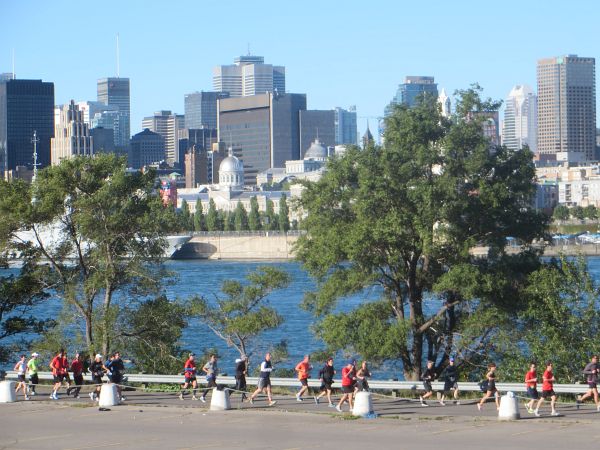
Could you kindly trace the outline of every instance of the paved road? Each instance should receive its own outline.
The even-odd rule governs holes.
[[[232,402],[233,410],[224,412],[209,412],[206,404],[188,399],[182,402],[173,394],[130,393],[125,405],[114,407],[109,411],[99,411],[89,399],[51,401],[45,396],[36,396],[33,401],[0,405],[0,448],[23,449],[160,449],[213,448],[236,449],[414,449],[507,449],[524,448],[563,449],[568,447],[578,449],[598,448],[600,436],[600,415],[590,406],[578,411],[572,406],[562,408],[564,415],[559,417],[528,418],[510,423],[496,421],[496,409],[491,404],[480,414],[473,404],[454,406],[422,408],[414,403],[390,399],[376,400],[375,406],[379,419],[350,420],[349,414],[339,414],[322,404],[318,406],[311,402],[298,403],[293,397],[279,397],[277,406],[269,409],[261,400],[254,405],[240,404],[236,399]]]

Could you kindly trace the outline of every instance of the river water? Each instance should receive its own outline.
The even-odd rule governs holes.
[[[243,281],[244,277],[262,265],[269,265],[277,267],[289,273],[292,280],[287,288],[272,293],[268,298],[269,303],[283,316],[284,322],[279,328],[263,333],[253,349],[255,362],[275,344],[285,339],[288,345],[289,359],[279,366],[291,368],[302,359],[303,355],[323,348],[323,344],[314,338],[311,328],[316,321],[311,315],[300,307],[304,293],[313,289],[316,284],[297,262],[251,262],[200,260],[170,260],[165,263],[166,268],[177,275],[171,283],[165,283],[165,292],[169,299],[185,299],[196,294],[212,300],[220,294],[220,286],[224,280],[233,279]],[[231,373],[237,353],[235,349],[229,348],[204,325],[197,320],[191,320],[182,335],[181,347],[201,354],[203,349],[217,348],[221,357],[221,370]],[[380,293],[379,289],[371,288],[341,301],[337,309],[340,312],[351,310],[361,303],[376,300]],[[51,298],[36,309],[37,317],[55,317],[63,307],[59,298]],[[374,377],[382,379],[402,378],[399,366],[389,364],[372,370]],[[600,257],[588,257],[587,261],[590,272],[596,281],[600,281]],[[432,312],[438,305],[425,301],[425,312]],[[339,354],[336,366],[342,366],[340,358],[349,356]],[[17,271],[14,269],[0,271],[0,275]],[[23,351],[32,351],[35,349],[23,349]]]

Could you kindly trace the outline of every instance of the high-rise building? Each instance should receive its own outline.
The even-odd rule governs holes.
[[[233,147],[236,156],[243,160],[246,184],[255,184],[257,174],[267,169],[275,167],[285,167],[285,161],[300,159],[300,134],[299,117],[300,111],[306,109],[306,94],[287,94],[283,95],[268,93],[259,95],[219,100],[219,141],[223,141],[229,147]]]
[[[100,127],[113,130],[114,145],[118,151],[124,151],[126,146],[122,144],[127,141],[127,133],[126,124],[129,120],[129,116],[128,116],[115,107],[108,107],[112,109],[106,109],[100,112],[96,112],[91,121],[91,129]]]
[[[130,138],[130,82],[129,78],[114,78],[111,77],[99,79],[97,85],[97,101],[106,105],[118,107],[120,112],[124,115],[120,126],[122,131],[118,135],[119,142],[115,144],[119,146],[127,146]],[[117,138],[117,133],[115,137]]]
[[[207,152],[202,150],[198,150],[194,147],[192,147],[189,152],[185,154],[185,188],[194,188],[200,184],[208,184],[208,163]]]
[[[335,107],[335,144],[340,145],[349,144],[354,145],[358,145],[357,120],[356,106],[350,106],[347,110],[339,107]]]
[[[142,122],[142,128],[160,134],[165,139],[165,147],[166,161],[170,164],[185,162],[180,160],[179,145],[179,130],[185,129],[184,115],[173,114],[170,110],[163,110],[154,113],[154,115],[149,117],[145,117]]]
[[[451,115],[451,101],[450,97],[446,94],[446,92],[444,88],[443,87],[438,97],[438,101],[440,105],[441,109],[441,112],[444,117],[450,117]]]
[[[190,129],[196,129],[207,128],[216,130],[217,126],[217,99],[230,97],[228,92],[209,92],[203,91],[186,94],[184,98],[184,102],[185,128]]]
[[[91,129],[92,125],[92,121],[97,113],[101,113],[105,111],[119,111],[119,107],[115,105],[106,105],[105,103],[97,101],[80,101],[75,103],[76,105],[82,113],[84,122],[88,124]]]
[[[89,126],[83,121],[83,114],[73,100],[69,104],[56,107],[55,112],[55,127],[54,137],[51,140],[51,161],[52,165],[58,165],[62,160],[71,158],[75,156],[89,156],[93,155],[93,140],[90,134]]]
[[[90,129],[90,136],[92,137],[93,141],[94,154],[103,153],[115,153],[116,151],[114,140],[114,130],[110,128],[97,127]]]
[[[420,99],[427,95],[437,99],[438,95],[437,85],[432,76],[407,76],[402,84],[399,85],[397,92],[395,96],[385,109],[385,117],[389,116],[393,110],[393,106],[397,104],[403,104],[411,108],[415,106]]]
[[[304,158],[304,153],[311,145],[311,143],[318,139],[322,145],[326,148],[335,146],[335,110],[299,110],[300,130],[300,148],[301,158]]]
[[[139,169],[145,166],[161,161],[165,160],[165,141],[162,136],[147,129],[144,129],[143,131],[134,135],[131,139],[128,150],[128,166],[135,169]]]
[[[258,56],[246,55],[234,59],[234,64],[217,66],[213,70],[213,90],[219,92],[228,92],[231,97],[249,96],[263,94],[267,92],[281,94],[285,93],[285,66],[274,66],[270,64],[264,64],[264,57]]]
[[[212,145],[217,142],[218,132],[216,128],[214,129],[203,128],[199,129],[188,129],[186,128],[178,132],[179,147],[180,161],[185,161],[185,155],[193,148],[199,152],[204,152],[205,156],[212,148]]]
[[[504,145],[509,148],[516,151],[527,145],[532,152],[536,153],[537,131],[537,97],[530,86],[526,85],[515,85],[506,99],[505,106],[502,139]]]
[[[570,161],[590,160],[594,158],[596,125],[595,59],[573,55],[550,58],[539,60],[537,66],[538,100],[538,114],[537,147],[540,157]]]
[[[33,162],[33,148],[32,139],[35,130],[39,141],[37,145],[38,163],[40,168],[50,165],[51,139],[54,134],[54,84],[50,82],[43,82],[39,80],[11,79],[0,82],[0,169],[2,174],[7,170],[15,170],[17,166],[31,166]]]

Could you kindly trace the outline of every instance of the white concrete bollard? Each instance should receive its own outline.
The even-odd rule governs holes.
[[[217,411],[230,410],[231,408],[229,393],[228,389],[218,390],[217,388],[213,388],[212,392],[210,408],[211,411]]]
[[[356,416],[361,416],[363,417],[373,413],[373,407],[372,402],[371,393],[366,391],[360,391],[356,393],[354,400],[354,404],[352,414]]]
[[[516,420],[520,419],[520,415],[519,408],[518,399],[513,392],[507,392],[507,394],[501,397],[500,402],[500,408],[498,412],[498,420]]]
[[[105,383],[107,384],[102,384],[100,393],[99,402],[99,407],[106,407],[119,405],[120,401],[118,392],[117,385],[113,383]]]
[[[16,392],[15,394],[16,383],[12,381],[5,380],[5,381],[0,382],[0,403],[9,403],[16,402]]]

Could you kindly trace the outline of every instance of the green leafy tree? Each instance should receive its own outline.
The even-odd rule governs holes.
[[[496,325],[492,322],[475,334],[475,319],[469,329],[469,338],[457,339],[478,306],[513,309],[527,274],[539,266],[539,257],[529,243],[545,235],[545,217],[528,206],[535,191],[535,170],[529,150],[514,152],[501,147],[492,150],[482,128],[486,116],[477,114],[494,108],[497,103],[481,100],[478,85],[466,91],[459,91],[458,114],[448,120],[442,116],[435,100],[426,99],[411,109],[399,104],[386,122],[385,146],[372,145],[362,151],[351,146],[344,155],[328,162],[328,170],[317,183],[307,182],[297,206],[306,215],[301,224],[308,233],[297,240],[297,256],[317,282],[317,289],[306,294],[303,306],[323,320],[314,327],[330,350],[355,350],[363,357],[376,361],[401,361],[406,379],[419,379],[424,358],[432,359],[442,367],[451,353],[459,352],[465,360],[479,353]],[[374,287],[381,287],[381,296],[373,302],[364,302],[348,313],[334,313],[338,300]],[[512,256],[505,253],[506,239],[510,235],[522,245],[522,253]],[[476,246],[488,247],[488,258],[475,258],[469,251]]]
[[[570,215],[569,208],[564,205],[558,205],[554,208],[553,213],[553,218],[557,220],[568,220]]]
[[[80,322],[90,354],[99,349],[106,354],[110,350],[114,321],[119,314],[121,305],[112,302],[116,293],[123,292],[125,298],[146,294],[158,288],[161,281],[160,265],[166,244],[163,237],[177,221],[171,209],[164,207],[155,192],[155,175],[153,171],[132,173],[126,170],[126,160],[113,155],[103,154],[93,158],[79,157],[62,161],[60,165],[52,166],[41,170],[36,181],[32,186],[15,185],[12,189],[2,185],[0,195],[4,200],[0,206],[0,230],[15,224],[17,230],[28,230],[32,238],[27,244],[28,250],[37,254],[40,282],[48,286],[73,310]],[[20,238],[11,231],[13,243]],[[54,230],[52,240],[48,236],[48,229]]]
[[[196,207],[195,212],[193,217],[194,231],[206,231],[206,227],[204,214],[203,213],[202,204],[200,200],[198,200],[196,204]]]
[[[269,303],[268,298],[269,294],[278,289],[286,288],[290,281],[290,277],[287,273],[270,266],[263,266],[248,275],[246,284],[233,280],[228,280],[224,282],[221,289],[223,296],[211,301],[203,297],[194,297],[191,301],[193,314],[230,347],[234,347],[241,355],[248,354],[255,339],[264,331],[276,328],[282,323],[283,319]]]
[[[585,217],[585,211],[583,207],[579,206],[575,206],[570,209],[570,216],[576,219],[583,220]]]
[[[596,219],[597,217],[597,212],[598,214],[597,208],[593,205],[589,205],[584,208],[584,217],[587,219]]]
[[[132,305],[124,309],[119,320],[115,335],[116,346],[132,360],[136,369],[145,373],[162,374],[174,373],[181,370],[184,351],[179,345],[183,330],[187,325],[189,311],[187,305],[180,302],[169,301],[164,295],[148,300],[146,300],[137,305]]]
[[[206,225],[207,231],[218,231],[222,230],[217,209],[216,210],[216,205],[212,197],[209,201],[209,206],[208,211],[206,217]]]
[[[188,202],[184,199],[181,204],[181,211],[180,215],[181,225],[182,230],[189,231],[193,230],[193,218],[190,212]]]
[[[248,215],[246,210],[241,202],[242,201],[238,201],[236,208],[233,214],[234,220],[234,229],[237,231],[248,231]]]
[[[221,215],[221,219],[223,224],[223,231],[234,231],[235,229],[235,214],[231,212],[227,211],[220,211]]]
[[[265,223],[264,228],[270,231],[279,229],[278,221],[278,217],[274,211],[274,204],[271,199],[267,199],[266,203],[265,218]]]
[[[261,219],[258,202],[256,196],[252,196],[250,203],[250,212],[248,218],[248,226],[251,231],[257,231],[262,229]]]
[[[289,231],[290,227],[289,214],[289,208],[287,204],[287,198],[285,194],[282,194],[279,204],[279,208],[278,221],[280,231],[285,232]]]

